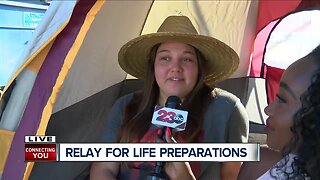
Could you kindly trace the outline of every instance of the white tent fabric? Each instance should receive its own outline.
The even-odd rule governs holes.
[[[152,2],[150,1],[107,1],[95,19],[79,52],[60,91],[57,101],[54,108],[53,113],[65,108],[82,100],[92,95],[125,79],[126,73],[122,70],[118,64],[117,58],[118,52],[122,45],[129,39],[136,37],[140,34]]]
[[[280,21],[277,25],[275,29],[270,36],[269,41],[266,48],[267,50],[265,54],[265,63],[270,66],[275,67],[282,69],[286,69],[290,64],[311,52],[320,42],[320,32],[319,34],[320,26],[319,20],[320,18],[320,10],[313,10],[311,11],[305,11],[288,15],[288,16]]]

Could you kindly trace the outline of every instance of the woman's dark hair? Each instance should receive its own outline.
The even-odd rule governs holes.
[[[140,140],[143,136],[147,132],[151,125],[151,120],[154,108],[157,103],[159,94],[159,87],[155,79],[154,68],[154,64],[157,50],[160,45],[160,43],[151,49],[149,57],[147,75],[145,81],[144,87],[142,91],[134,93],[133,99],[129,103],[126,107],[125,110],[123,122],[118,135],[118,142],[136,142]],[[209,103],[212,96],[212,89],[203,83],[206,74],[205,69],[205,60],[201,53],[195,48],[196,53],[198,61],[198,77],[197,82],[191,93],[184,100],[182,105],[182,109],[188,111],[188,119],[187,123],[186,130],[175,134],[184,138],[186,142],[196,142],[199,135],[203,126],[204,113]]]
[[[311,179],[320,179],[320,45],[310,53],[306,57],[310,58],[310,60],[314,61],[317,66],[317,69],[311,79],[311,84],[306,91],[300,98],[302,106],[299,110],[295,115],[293,121],[293,125],[291,129],[293,136],[288,144],[283,148],[282,152],[282,156],[286,157],[286,163],[274,167],[280,169],[285,166],[288,161],[287,155],[293,151],[297,146],[298,148],[297,156],[291,166],[293,170],[292,172],[283,172],[288,178],[302,179],[306,176],[311,177]]]

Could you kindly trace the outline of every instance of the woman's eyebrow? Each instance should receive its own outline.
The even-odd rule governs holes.
[[[185,51],[182,53],[186,54],[197,55],[192,51]]]
[[[170,51],[166,49],[162,49],[158,51],[157,52],[157,53],[166,52],[170,52]]]
[[[295,95],[291,88],[285,83],[284,82],[280,82],[280,87],[281,87],[287,91],[293,98],[297,100],[298,99]]]
[[[183,51],[183,54],[188,54],[196,56],[196,54],[194,52],[190,51]],[[162,50],[158,50],[157,53],[157,54],[166,52],[170,52],[170,50],[166,49],[160,49]]]

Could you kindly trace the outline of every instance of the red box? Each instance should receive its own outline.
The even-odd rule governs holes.
[[[57,144],[25,144],[25,161],[56,161],[57,156],[56,145]]]

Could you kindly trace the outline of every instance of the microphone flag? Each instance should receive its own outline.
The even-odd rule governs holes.
[[[188,112],[186,111],[180,110],[175,108],[179,108],[181,101],[178,97],[174,96],[170,96],[167,100],[165,107],[159,105],[155,106],[153,115],[151,123],[158,126],[163,126],[172,128],[176,130],[177,131],[181,131],[185,130],[187,119]]]

